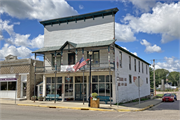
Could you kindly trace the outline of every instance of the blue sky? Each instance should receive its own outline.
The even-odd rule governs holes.
[[[170,71],[180,71],[179,49],[180,43],[180,34],[179,30],[180,26],[180,16],[178,11],[180,11],[180,2],[177,0],[164,1],[152,0],[123,0],[89,1],[81,0],[77,1],[53,0],[28,0],[24,1],[22,0],[10,1],[0,0],[0,59],[4,61],[4,57],[10,54],[18,56],[19,59],[28,58],[34,58],[34,56],[31,52],[43,47],[44,33],[43,27],[38,21],[69,16],[113,8],[117,7],[120,10],[116,13],[115,20],[115,24],[117,44],[121,46],[131,52],[150,63],[151,63],[154,58],[156,61],[156,68],[162,68],[166,69]]]

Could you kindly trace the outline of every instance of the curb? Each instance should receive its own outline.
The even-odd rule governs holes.
[[[80,107],[72,107],[58,106],[54,106],[40,105],[26,104],[16,104],[19,106],[26,106],[41,107],[52,108],[67,109],[82,110],[98,111],[102,111],[115,112],[134,112],[143,111],[152,107],[160,103],[162,102],[159,102],[159,103],[150,105],[144,108],[137,110],[123,109],[115,109],[111,108],[113,109],[108,109],[94,108]]]

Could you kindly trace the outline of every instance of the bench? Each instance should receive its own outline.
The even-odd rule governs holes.
[[[96,97],[100,99],[100,101],[104,101],[106,105],[109,100],[110,102],[110,97],[108,96],[98,96]]]
[[[49,99],[54,100],[55,96],[54,94],[47,94],[46,99],[47,101],[48,99],[49,101],[51,100]],[[59,96],[59,94],[56,94],[56,100],[58,100]]]

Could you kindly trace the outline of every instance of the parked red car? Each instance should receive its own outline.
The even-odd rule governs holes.
[[[162,102],[169,102],[167,101],[171,102],[174,102],[174,96],[175,95],[171,94],[167,93],[169,94],[164,94],[164,96],[162,98]]]

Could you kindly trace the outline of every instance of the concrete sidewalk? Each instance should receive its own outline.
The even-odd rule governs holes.
[[[20,106],[32,106],[39,107],[56,108],[72,109],[81,110],[85,110],[102,111],[112,111],[125,112],[129,112],[142,111],[151,107],[155,105],[160,103],[161,101],[161,99],[151,99],[153,100],[148,100],[139,104],[138,103],[136,104],[129,103],[128,108],[127,106],[119,105],[120,106],[114,105],[110,106],[110,104],[106,104],[100,103],[100,108],[92,108],[88,107],[88,102],[86,102],[85,101],[84,106],[82,102],[72,101],[67,101],[65,102],[57,101],[55,104],[54,101],[36,101],[34,102],[30,100],[18,101],[16,101],[16,104]],[[11,99],[0,99],[0,104],[15,104],[15,100]]]

